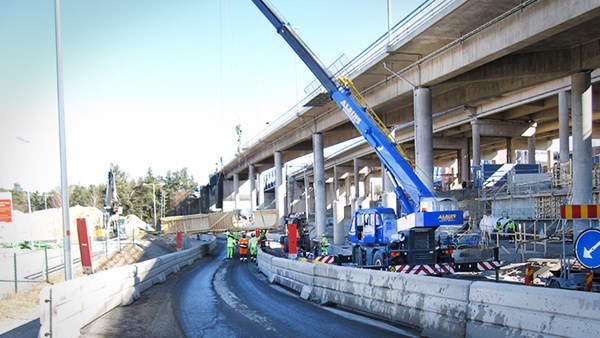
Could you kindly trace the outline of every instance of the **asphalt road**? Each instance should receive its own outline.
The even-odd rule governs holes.
[[[279,286],[270,284],[265,276],[258,271],[256,264],[225,259],[224,241],[219,241],[219,255],[205,258],[169,277],[167,282],[153,287],[142,294],[141,298],[129,306],[116,308],[83,329],[81,337],[266,337],[286,337],[345,336],[375,337],[418,336],[414,333],[372,319],[316,304],[302,299],[295,293],[287,291]]]

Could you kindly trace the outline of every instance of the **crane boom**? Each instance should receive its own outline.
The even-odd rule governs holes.
[[[382,162],[386,170],[390,175],[395,187],[397,195],[407,213],[413,213],[423,198],[435,197],[434,195],[416,174],[406,159],[399,152],[395,141],[388,136],[387,131],[382,129],[368,113],[368,107],[360,104],[352,94],[351,89],[352,83],[347,79],[335,80],[330,72],[288,24],[281,17],[266,0],[251,0],[272,24],[283,38],[322,84],[332,98],[374,150]],[[410,196],[409,200],[404,192]]]
[[[348,238],[352,246],[351,262],[359,266],[380,266],[401,267],[410,266],[409,270],[419,271],[432,264],[443,267],[439,270],[449,271],[453,269],[454,257],[461,257],[464,271],[479,266],[478,262],[464,261],[463,254],[448,242],[442,246],[438,226],[464,225],[463,212],[459,209],[456,199],[448,197],[442,198],[436,197],[417,175],[385,125],[379,119],[348,78],[335,78],[331,73],[293,30],[266,0],[252,0],[285,40],[321,83],[331,98],[341,109],[377,154],[395,186],[396,194],[405,211],[400,217],[393,208],[375,207],[355,210],[348,233]],[[497,249],[491,250],[485,247],[478,247],[480,257],[487,262],[499,263]],[[492,256],[485,258],[492,251]]]

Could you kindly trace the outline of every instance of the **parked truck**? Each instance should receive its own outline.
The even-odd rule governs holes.
[[[384,171],[394,184],[396,195],[402,207],[401,211],[397,213],[393,209],[380,207],[368,209],[360,209],[355,212],[349,232],[349,239],[353,246],[352,261],[359,266],[386,266],[393,270],[422,271],[427,274],[435,274],[450,273],[454,271],[453,250],[452,243],[443,243],[441,236],[436,233],[436,229],[441,226],[463,226],[463,211],[458,209],[458,202],[452,198],[439,198],[425,185],[412,168],[403,151],[389,131],[366,102],[348,78],[335,78],[293,30],[289,23],[285,22],[266,0],[252,0],[285,40],[321,83],[328,93],[373,149],[383,164]]]

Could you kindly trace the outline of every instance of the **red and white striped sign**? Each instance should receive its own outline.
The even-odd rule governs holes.
[[[491,270],[499,268],[503,264],[499,261],[487,261],[483,262],[479,262],[478,261],[477,266],[480,271],[484,271]]]
[[[335,256],[331,256],[317,256],[313,261],[313,263],[318,264],[330,264],[334,263],[334,260]]]
[[[422,275],[434,275],[449,274],[454,273],[454,269],[451,263],[445,263],[443,264],[435,264],[413,265],[400,265],[390,266],[390,271],[395,272],[407,274]]]

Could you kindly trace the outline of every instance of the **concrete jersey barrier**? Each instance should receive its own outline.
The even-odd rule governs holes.
[[[45,337],[50,331],[53,337],[80,337],[80,329],[119,305],[127,305],[139,298],[141,293],[156,284],[164,282],[169,274],[179,271],[182,267],[192,264],[195,260],[209,255],[217,246],[216,238],[212,237],[210,241],[206,242],[189,249],[130,265],[107,270],[91,275],[85,276],[60,283],[44,288],[39,294],[40,318],[41,325],[38,337]]]
[[[385,320],[420,329],[423,336],[444,337],[520,337],[524,336],[547,337],[592,337],[600,333],[600,295],[595,293],[543,288],[488,282],[475,282],[427,276],[417,276],[331,265],[317,265],[274,257],[259,250],[258,257],[258,266],[271,282],[283,285],[300,293],[301,298],[316,300],[322,304],[335,303]]]

